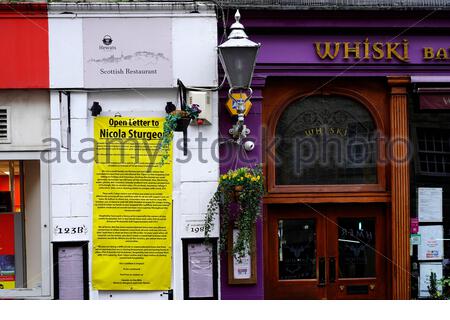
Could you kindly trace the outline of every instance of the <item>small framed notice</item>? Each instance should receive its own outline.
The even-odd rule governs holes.
[[[54,280],[54,300],[89,300],[88,271],[88,242],[53,242]]]
[[[443,225],[430,225],[428,226],[419,226],[419,233],[421,236],[421,242],[418,246],[418,260],[442,260],[444,255],[443,234]]]
[[[218,300],[218,268],[217,245],[217,239],[211,239],[207,242],[203,239],[189,239],[183,239],[183,246],[184,300]]]
[[[231,249],[228,250],[228,283],[233,285],[240,284],[257,284],[256,267],[256,231],[254,228],[253,233],[253,242],[251,245],[252,247],[250,251],[251,254],[247,254],[239,258],[235,255],[233,255]],[[231,233],[229,231],[228,248],[233,248],[238,236],[239,229],[233,228]]]
[[[443,270],[442,263],[438,263],[434,262],[432,263],[420,263],[420,267],[419,288],[419,297],[429,297],[428,287],[430,284],[430,277],[432,272],[436,274],[436,279],[439,280],[443,277]],[[441,288],[438,284],[438,290],[441,290]]]
[[[442,194],[443,192],[442,188],[424,188],[420,187],[422,188],[418,188],[418,212],[419,222],[442,222],[443,203],[443,199]]]

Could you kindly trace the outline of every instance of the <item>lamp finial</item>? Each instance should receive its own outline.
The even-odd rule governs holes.
[[[235,14],[235,18],[236,22],[240,22],[239,21],[241,17],[239,10],[238,8]]]

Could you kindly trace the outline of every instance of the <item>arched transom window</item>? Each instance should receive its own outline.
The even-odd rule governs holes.
[[[375,122],[365,106],[355,100],[342,96],[312,96],[299,99],[288,106],[283,112],[276,126],[275,171],[276,185],[322,185],[377,184],[377,138]]]

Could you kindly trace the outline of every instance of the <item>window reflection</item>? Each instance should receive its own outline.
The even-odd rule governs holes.
[[[280,140],[276,147],[276,184],[281,185],[349,184],[372,184],[377,182],[376,165],[377,153],[375,124],[370,114],[364,106],[349,98],[337,96],[312,96],[295,102],[286,108],[279,120],[276,130],[276,139]]]
[[[279,256],[279,280],[300,279],[312,279],[316,278],[316,225],[314,219],[302,219],[300,220],[279,220],[278,224]]]
[[[376,268],[375,235],[375,219],[369,218],[340,218],[338,221],[338,238],[339,260],[339,278],[357,278],[374,277]]]

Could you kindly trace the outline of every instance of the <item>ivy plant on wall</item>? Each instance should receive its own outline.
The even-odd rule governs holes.
[[[255,223],[260,215],[261,201],[264,194],[264,186],[261,166],[257,166],[253,168],[244,167],[228,171],[227,173],[220,176],[218,187],[208,205],[205,221],[205,238],[209,238],[212,229],[214,225],[214,219],[216,215],[220,215],[220,237],[219,241],[221,250],[226,249],[228,237],[228,233],[233,225],[238,229],[238,235],[233,248],[233,254],[240,258],[250,253],[252,241],[254,236],[253,231]],[[237,210],[232,210],[233,203],[237,205]]]

